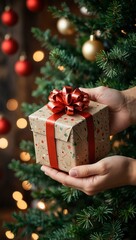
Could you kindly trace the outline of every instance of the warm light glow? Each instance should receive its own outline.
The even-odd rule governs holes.
[[[20,155],[20,159],[23,161],[29,161],[30,159],[31,158],[29,153],[27,152],[21,152]]]
[[[39,238],[39,237],[36,233],[32,233],[31,237],[32,237],[33,240],[38,240]]]
[[[95,33],[96,36],[99,37],[101,36],[101,31],[100,30],[96,30]]]
[[[21,200],[17,202],[17,207],[22,210],[28,209],[27,208],[27,203],[23,200]]]
[[[113,138],[112,134],[110,137],[110,140],[114,139]]]
[[[60,71],[64,71],[65,70],[64,66],[58,66],[58,68]]]
[[[18,201],[22,200],[23,196],[21,192],[17,191],[16,191],[14,192],[13,192],[12,196],[14,200]]]
[[[67,215],[68,214],[68,210],[66,209],[64,209],[63,212],[64,215]]]
[[[14,239],[14,234],[10,231],[6,231],[5,234],[8,239]]]
[[[45,210],[46,209],[46,205],[43,201],[39,201],[37,204],[37,207],[42,210]]]
[[[33,60],[37,62],[39,62],[43,60],[44,58],[44,52],[42,51],[37,50],[39,51],[35,51],[33,55]]]
[[[113,143],[113,147],[114,147],[118,148],[121,144],[121,142],[117,140]]]
[[[122,33],[126,35],[128,33],[126,32],[122,29],[121,32]]]
[[[91,15],[90,11],[89,13],[87,9],[87,8],[83,6],[83,7],[80,8],[80,12],[83,14],[87,16]]]
[[[3,149],[7,148],[8,146],[8,140],[5,138],[0,138],[0,148]]]
[[[26,119],[22,118],[21,118],[17,120],[16,124],[18,128],[23,129],[27,127],[27,123]]]
[[[22,186],[24,190],[25,189],[27,191],[31,189],[32,187],[32,186],[29,181],[26,180],[22,182]]]
[[[18,103],[16,99],[10,99],[8,100],[6,105],[8,110],[13,111],[17,109],[18,107]]]

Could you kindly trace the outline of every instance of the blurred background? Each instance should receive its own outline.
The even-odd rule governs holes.
[[[13,158],[18,159],[25,162],[30,161],[29,153],[20,150],[19,144],[22,139],[28,140],[32,138],[32,136],[27,118],[23,114],[21,107],[22,102],[27,102],[32,103],[34,100],[31,94],[32,90],[35,89],[35,77],[39,75],[41,66],[45,63],[48,58],[48,52],[43,49],[38,41],[33,36],[31,32],[31,27],[37,27],[41,29],[45,29],[50,28],[54,34],[55,33],[59,34],[56,27],[56,19],[53,19],[51,15],[47,10],[47,6],[52,4],[57,1],[44,1],[44,6],[42,1],[39,1],[39,6],[37,6],[35,10],[27,7],[25,0],[17,1],[19,0],[12,0],[8,1],[0,1],[0,80],[0,230],[0,239],[3,240],[5,235],[2,229],[3,222],[11,220],[11,212],[16,211],[20,209],[25,211],[31,202],[29,191],[31,188],[30,184],[26,182],[21,183],[18,179],[14,177],[14,173],[8,168],[8,165]],[[72,36],[68,36],[68,40],[72,42],[73,37]],[[18,199],[23,199],[23,202],[19,204]],[[70,5],[74,7],[72,1],[68,1]],[[19,64],[24,61],[24,65]],[[60,4],[58,0],[56,4]],[[33,0],[29,3],[33,2]]]

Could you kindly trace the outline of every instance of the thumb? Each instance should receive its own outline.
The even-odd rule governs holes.
[[[77,166],[73,168],[70,169],[69,174],[70,176],[75,177],[81,178],[83,177],[87,177],[93,175],[97,175],[102,174],[102,170],[101,165],[98,161],[97,163],[86,165]]]
[[[101,103],[103,102],[103,98],[105,94],[105,92],[106,94],[108,90],[109,92],[109,88],[104,86],[98,86],[100,87],[90,88],[80,88],[80,90],[86,92],[89,96],[91,100],[101,102]],[[111,94],[111,89],[109,93]]]

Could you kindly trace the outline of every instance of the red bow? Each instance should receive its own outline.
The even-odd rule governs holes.
[[[50,101],[47,105],[50,110],[54,113],[56,113],[60,112],[64,110],[67,115],[73,115],[75,110],[80,111],[80,112],[87,108],[89,103],[89,95],[86,93],[82,91],[80,91],[77,87],[74,91],[71,86],[66,86],[61,90],[54,89],[50,94],[49,97],[49,101]]]

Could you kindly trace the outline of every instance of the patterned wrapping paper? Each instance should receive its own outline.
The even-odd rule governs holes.
[[[87,164],[91,163],[88,158],[88,142],[87,138],[88,134],[87,128],[86,119],[77,113],[71,116],[64,114],[56,121],[54,123],[55,139],[58,164],[58,168],[63,171],[67,172],[73,167],[79,165]],[[107,155],[110,149],[109,130],[109,120],[108,107],[102,104],[91,101],[88,108],[85,112],[90,112],[93,118],[94,132],[95,152],[95,156],[94,163]],[[51,166],[48,152],[46,132],[46,123],[47,119],[53,114],[48,108],[46,104],[45,106],[40,109],[29,116],[30,125],[33,132],[34,142],[36,154],[36,162],[45,165]]]

